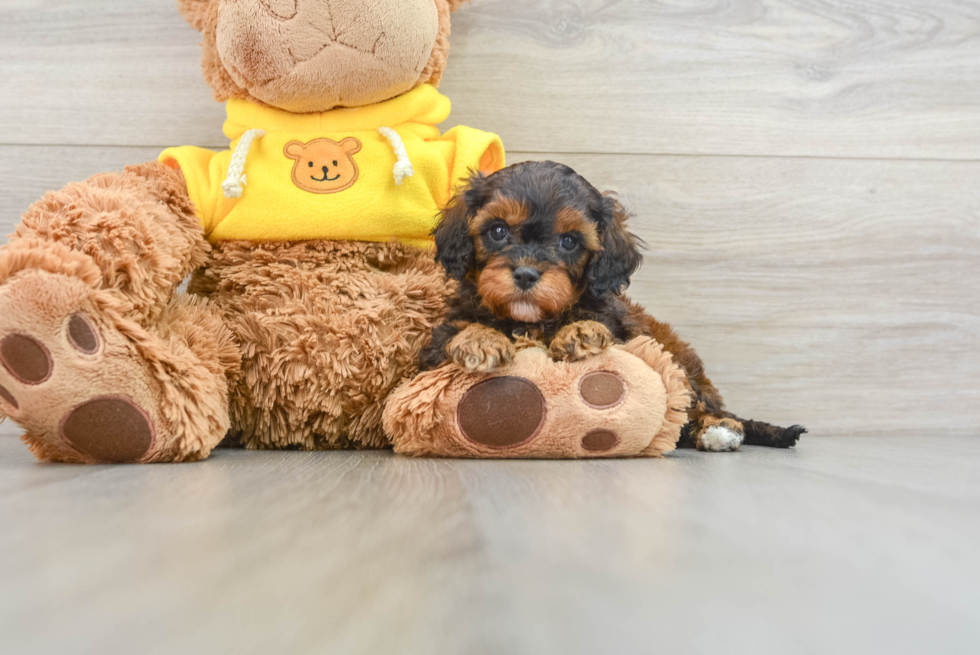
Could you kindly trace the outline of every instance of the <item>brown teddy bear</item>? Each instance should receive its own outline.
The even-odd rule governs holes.
[[[0,409],[26,429],[23,439],[40,460],[75,462],[191,461],[204,458],[229,431],[248,448],[380,447],[390,444],[381,426],[384,399],[400,382],[414,376],[419,349],[442,316],[449,284],[427,247],[438,212],[470,169],[490,173],[505,165],[498,137],[461,126],[441,135],[435,126],[449,117],[449,101],[435,90],[447,61],[450,14],[462,0],[178,0],[183,15],[203,34],[203,72],[217,100],[227,102],[229,150],[220,153],[189,147],[166,150],[157,161],[101,175],[47,194],[28,209],[0,256]],[[181,281],[192,274],[188,295],[176,293]]]

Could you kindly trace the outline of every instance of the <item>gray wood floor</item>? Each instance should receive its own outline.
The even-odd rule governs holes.
[[[413,460],[381,452],[295,453],[221,451],[203,464],[146,467],[37,466],[14,439],[0,439],[0,653],[529,653],[779,653],[869,654],[976,653],[980,642],[980,568],[975,552],[980,536],[980,438],[883,437],[863,439],[823,437],[788,452],[752,448],[724,456],[685,451],[663,460],[545,462]]]

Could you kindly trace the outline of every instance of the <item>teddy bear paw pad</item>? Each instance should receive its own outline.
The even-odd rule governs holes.
[[[26,429],[25,440],[41,459],[74,462],[134,462],[144,460],[155,444],[155,421],[143,407],[152,407],[152,389],[145,366],[130,344],[107,320],[100,320],[92,300],[93,290],[75,278],[38,271],[23,274],[0,287],[0,410]]]
[[[626,399],[626,387],[622,379],[616,374],[606,371],[598,371],[584,376],[579,385],[579,393],[586,404],[595,409],[611,409]]]
[[[584,436],[582,440],[582,448],[592,453],[600,453],[612,450],[619,444],[621,440],[614,432],[607,430],[593,430]]]
[[[97,398],[87,401],[75,408],[63,419],[60,429],[61,436],[75,448],[101,462],[123,463],[137,461],[142,458],[153,444],[153,426],[146,413],[128,398],[121,396]]]
[[[41,342],[34,338],[23,334],[9,334],[0,343],[0,361],[8,372],[16,379],[24,384],[31,385],[40,384],[48,379],[52,372],[52,363],[49,351]]]
[[[76,313],[71,318],[69,322],[67,336],[70,343],[75,349],[84,354],[91,355],[97,353],[99,349],[99,341],[96,330],[87,317],[82,313]]]
[[[545,420],[545,400],[539,388],[524,378],[512,376],[504,376],[485,380],[474,385],[463,397],[459,404],[457,412],[460,431],[470,441],[493,448],[509,448],[528,442],[536,436]]]

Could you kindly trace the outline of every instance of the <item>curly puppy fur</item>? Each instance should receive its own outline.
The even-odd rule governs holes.
[[[699,447],[702,432],[725,418],[724,426],[744,434],[746,444],[791,447],[805,430],[800,426],[785,428],[739,419],[725,410],[720,394],[705,373],[702,361],[691,346],[678,338],[671,326],[656,320],[622,294],[642,262],[641,241],[627,229],[628,213],[612,194],[602,194],[569,167],[551,162],[528,162],[506,168],[490,176],[475,175],[452,199],[434,233],[437,247],[436,259],[459,284],[459,292],[450,299],[448,320],[434,330],[431,341],[422,352],[422,367],[432,369],[451,359],[466,368],[485,370],[489,362],[506,363],[500,341],[531,337],[547,344],[554,359],[576,360],[594,354],[616,342],[622,343],[639,336],[653,337],[682,366],[695,399],[678,446]]]

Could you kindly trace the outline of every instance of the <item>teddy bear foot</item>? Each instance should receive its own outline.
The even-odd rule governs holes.
[[[685,420],[690,397],[681,370],[654,340],[643,338],[576,362],[556,362],[541,348],[520,349],[513,362],[492,374],[467,373],[453,365],[420,374],[389,397],[384,416],[385,429],[392,438],[396,453],[436,456],[524,458],[572,458],[658,456],[673,449]]]
[[[118,463],[196,459],[200,456],[183,448],[174,448],[175,436],[161,415],[161,386],[153,380],[146,361],[139,355],[134,344],[116,329],[109,317],[100,312],[96,296],[100,293],[76,278],[40,271],[27,271],[0,287],[0,410],[27,430],[22,438],[40,460],[82,463]]]

